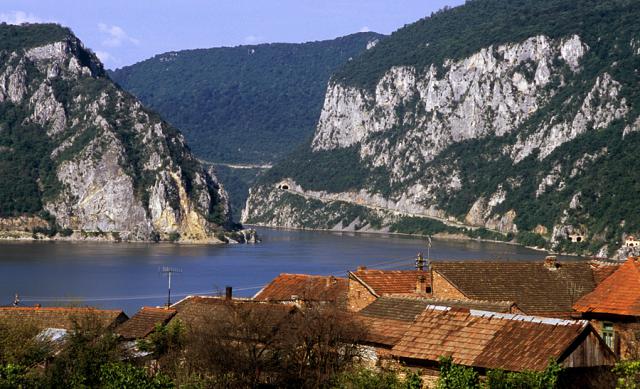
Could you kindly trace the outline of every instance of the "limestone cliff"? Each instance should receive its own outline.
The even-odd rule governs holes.
[[[485,231],[497,238],[573,252],[596,252],[606,243],[620,239],[622,232],[638,233],[640,221],[636,202],[625,190],[637,175],[638,164],[631,155],[640,142],[637,136],[640,108],[637,44],[640,28],[627,25],[617,18],[640,14],[640,6],[628,1],[593,2],[601,16],[568,1],[511,2],[496,0],[479,0],[435,15],[399,30],[334,76],[330,82],[316,132],[307,150],[296,153],[276,167],[252,190],[242,220],[251,223],[305,227],[351,226],[356,219],[360,225],[401,232],[426,232],[456,227],[462,232]],[[545,15],[546,19],[521,19],[522,14],[556,8],[560,3],[572,12]],[[483,13],[495,15],[489,28],[507,32],[487,42]],[[340,218],[327,211],[340,205],[344,212]],[[572,246],[571,234],[585,238]],[[520,20],[523,26],[513,29],[513,20]],[[420,223],[414,219],[424,219],[425,228],[415,227]],[[538,31],[526,37],[523,31]],[[307,210],[312,206],[317,220]],[[442,225],[434,229],[433,220]]]
[[[206,171],[192,155],[181,134],[110,81],[98,59],[68,30],[55,25],[32,25],[14,26],[0,25],[0,32],[12,38],[0,44],[0,108],[3,114],[0,125],[0,143],[5,149],[0,165],[4,176],[0,181],[0,192],[11,194],[15,184],[19,188],[14,195],[5,195],[0,203],[3,218],[12,222],[0,223],[6,237],[16,237],[16,230],[37,236],[126,240],[163,240],[216,243],[226,241],[225,231],[232,227],[226,195],[212,171]],[[31,164],[38,167],[10,182],[14,169],[23,169]],[[46,222],[34,229],[34,217]],[[11,165],[10,160],[17,161],[23,165]],[[24,142],[37,142],[27,148]]]

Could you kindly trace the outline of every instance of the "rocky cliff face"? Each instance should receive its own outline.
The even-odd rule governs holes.
[[[97,58],[69,32],[57,26],[48,26],[59,34],[62,29],[64,38],[57,41],[37,42],[35,46],[0,50],[0,106],[20,119],[13,122],[5,121],[0,129],[0,139],[9,153],[25,152],[13,146],[20,143],[20,128],[25,127],[38,129],[43,152],[36,157],[43,161],[39,173],[32,178],[38,189],[32,196],[38,205],[25,212],[49,221],[52,236],[57,230],[76,238],[89,237],[130,240],[176,240],[188,242],[225,242],[224,232],[230,225],[226,194],[211,171],[206,171],[191,154],[181,134],[144,107],[134,98],[111,83]],[[1,208],[5,218],[13,220],[22,213],[19,205],[4,203]],[[36,26],[1,26],[14,29],[17,35],[33,36]],[[0,189],[6,191],[11,182],[0,182]]]
[[[623,191],[623,183],[636,175],[621,157],[631,151],[639,140],[627,137],[638,128],[637,76],[628,77],[629,72],[639,72],[634,32],[616,38],[615,42],[582,31],[561,36],[541,34],[510,42],[485,46],[462,58],[453,57],[426,66],[398,65],[389,67],[371,88],[335,78],[330,82],[317,128],[308,151],[277,167],[252,192],[243,216],[245,222],[273,225],[328,227],[336,221],[325,210],[338,204],[363,207],[375,213],[389,212],[398,217],[431,219],[472,232],[479,228],[501,234],[505,239],[544,242],[561,250],[572,251],[570,235],[584,235],[577,251],[594,253],[623,229],[634,233],[640,226],[631,202],[617,198],[604,206],[603,200]],[[350,226],[357,216],[361,225],[377,225],[382,229],[397,226],[397,220],[386,217],[367,224],[361,215],[345,212],[341,225]],[[305,210],[311,200],[323,203],[314,205],[319,222]],[[614,219],[617,227],[605,225],[612,213],[627,213]],[[380,46],[393,44],[393,36]],[[613,210],[617,205],[627,211]]]

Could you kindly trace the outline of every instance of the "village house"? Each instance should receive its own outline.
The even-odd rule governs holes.
[[[634,237],[636,236],[627,236],[625,240],[625,244],[623,244],[627,247],[640,247],[640,240],[638,240]]]
[[[167,324],[172,317],[177,313],[176,309],[160,307],[144,307],[128,320],[116,328],[116,333],[124,340],[138,340],[146,337],[153,332],[158,324],[163,325]]]
[[[431,306],[447,306],[463,308],[480,309],[498,312],[512,313],[517,312],[517,307],[512,302],[501,302],[497,303],[476,301],[440,300],[431,298],[392,296],[382,296],[358,312],[356,317],[365,325],[368,330],[364,339],[363,345],[369,347],[367,354],[371,363],[385,362],[391,355],[391,350],[409,328],[417,317],[426,309]]]
[[[617,267],[601,263],[573,262],[559,262],[553,257],[549,257],[542,261],[531,262],[519,261],[468,261],[434,262],[429,269],[424,271],[416,270],[402,271],[372,270],[361,268],[349,274],[348,307],[354,311],[359,311],[380,297],[396,295],[429,297],[438,299],[464,301],[513,302],[518,312],[526,314],[552,317],[569,318],[574,314],[573,305],[579,298],[593,290],[599,282],[614,271]]]
[[[558,362],[563,368],[562,377],[562,387],[590,388],[613,387],[614,381],[610,370],[617,361],[616,357],[588,321],[545,318],[492,312],[463,308],[428,306],[415,320],[390,351],[392,355],[408,366],[421,369],[426,382],[433,385],[437,379],[440,357],[451,357],[454,363],[474,368],[482,375],[492,368],[516,372],[544,370],[552,359]]]
[[[289,274],[283,273],[278,276],[256,294],[253,299],[257,301],[269,302],[292,303],[300,304],[313,302],[314,303],[330,303],[342,308],[346,307],[347,293],[349,286],[348,280],[344,278],[332,276],[323,276],[299,274]]]
[[[428,271],[416,270],[380,270],[368,269],[365,267],[360,267],[355,271],[348,273],[348,309],[352,311],[359,311],[373,302],[381,296],[397,295],[412,296],[431,296],[431,275]]]
[[[630,258],[616,270],[616,271],[600,283],[595,289],[578,300],[574,305],[574,309],[582,314],[583,318],[590,320],[594,326],[598,330],[605,341],[620,357],[627,359],[640,359],[640,258]]]
[[[265,323],[275,327],[284,322],[293,314],[299,311],[295,305],[269,302],[263,302],[250,299],[246,299],[232,298],[229,292],[226,297],[200,296],[188,296],[181,300],[173,304],[170,308],[175,310],[176,314],[169,320],[169,324],[175,321],[179,321],[189,329],[193,330],[207,326],[218,318],[228,318],[232,315],[239,315],[243,316],[242,320],[254,321],[257,323]]]

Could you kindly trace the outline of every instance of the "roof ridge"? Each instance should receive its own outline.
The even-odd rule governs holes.
[[[583,326],[589,324],[588,320],[579,319],[579,320],[564,319],[552,318],[522,314],[502,313],[475,309],[461,308],[453,308],[451,307],[431,304],[426,307],[424,312],[431,310],[431,311],[450,312],[464,312],[473,317],[478,317],[490,319],[498,319],[514,321],[527,322],[551,325],[572,325],[579,324]]]
[[[347,279],[344,277],[332,275],[317,275],[313,274],[295,273],[280,273],[276,278],[283,276],[297,276],[311,278],[328,278],[332,277],[338,279]],[[271,284],[275,279],[270,282]]]
[[[31,307],[19,306],[12,306],[8,307],[0,307],[0,310],[13,310],[36,311],[87,311],[110,312],[124,312],[120,309],[102,309],[91,307],[39,307],[35,306]]]

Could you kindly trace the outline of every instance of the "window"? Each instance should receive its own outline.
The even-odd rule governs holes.
[[[606,344],[612,349],[613,349],[614,345],[614,332],[613,323],[609,322],[605,322],[603,323],[602,332],[602,337]]]

